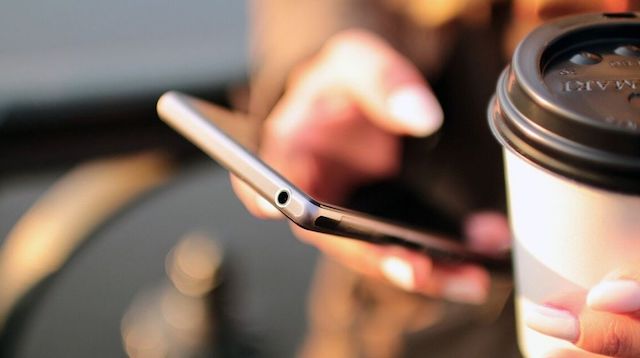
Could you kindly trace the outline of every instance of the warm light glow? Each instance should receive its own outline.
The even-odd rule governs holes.
[[[164,154],[153,152],[122,157],[98,160],[81,165],[60,179],[18,222],[9,234],[0,250],[0,328],[15,303],[27,292],[43,279],[58,270],[81,242],[90,234],[93,229],[138,196],[165,181],[171,173],[168,158]]]
[[[217,284],[217,275],[222,259],[221,251],[215,242],[203,233],[191,233],[181,240],[177,246],[171,251],[166,260],[166,271],[171,281],[180,292],[188,296],[198,297],[210,292]]]
[[[122,320],[121,331],[124,348],[128,356],[133,358],[162,357],[168,356],[169,350],[169,343],[166,338],[165,330],[161,316],[159,313],[157,301],[158,294],[157,290],[153,291],[145,291],[136,297]]]

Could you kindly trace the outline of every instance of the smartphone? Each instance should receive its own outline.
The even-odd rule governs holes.
[[[360,212],[320,202],[312,198],[287,180],[253,154],[251,146],[254,142],[247,127],[247,119],[211,103],[174,91],[170,91],[161,96],[157,104],[157,110],[160,118],[232,173],[252,187],[256,192],[282,212],[288,219],[304,229],[384,245],[398,245],[423,252],[436,261],[449,264],[468,262],[478,263],[492,270],[503,271],[510,269],[510,262],[506,256],[495,257],[482,255],[471,251],[453,239]]]

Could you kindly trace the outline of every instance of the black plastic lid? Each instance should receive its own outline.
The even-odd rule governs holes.
[[[489,107],[489,121],[494,134],[503,145],[533,162],[554,172],[585,183],[608,189],[636,194],[640,193],[640,13],[603,14],[599,13],[562,18],[539,27],[527,36],[517,48],[510,65],[502,74],[497,86],[496,94]]]

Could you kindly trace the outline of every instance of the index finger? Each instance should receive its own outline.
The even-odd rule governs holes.
[[[381,127],[393,133],[425,136],[435,132],[443,122],[443,112],[436,98],[416,67],[382,39],[366,31],[352,29],[340,33],[331,38],[322,49],[319,55],[292,78],[292,87],[296,88],[292,96],[285,96],[282,102],[302,103],[326,91],[340,92],[357,102],[368,118]],[[300,118],[300,106],[294,106],[297,110],[290,111]],[[286,119],[289,111],[283,111],[277,115]]]

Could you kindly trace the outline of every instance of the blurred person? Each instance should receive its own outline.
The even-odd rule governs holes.
[[[305,1],[263,0],[253,3],[254,69],[249,106],[251,114],[265,119],[260,139],[260,157],[313,197],[335,204],[344,204],[358,187],[391,178],[416,191],[435,210],[423,213],[426,224],[437,226],[442,217],[460,223],[462,235],[473,249],[489,253],[509,249],[510,233],[505,213],[500,148],[489,132],[485,112],[499,73],[520,38],[542,21],[561,15],[592,11],[622,11],[637,7],[636,2],[611,0],[566,1],[550,0],[525,1],[453,0]],[[518,356],[508,283],[496,281],[481,267],[465,264],[453,267],[436,264],[427,256],[399,247],[386,247],[309,232],[293,226],[292,230],[300,239],[325,253],[312,291],[310,332],[300,355],[312,357],[430,355],[441,357],[474,356]],[[640,328],[634,316],[640,309],[640,287],[634,280],[639,269],[603,285],[618,287],[619,295],[612,298],[599,286],[590,294],[590,308],[578,313],[565,304],[563,313],[575,321],[575,331],[565,336],[588,352],[640,357]],[[278,212],[240,181],[232,177],[235,192],[253,215],[266,218],[279,217]],[[613,324],[621,328],[613,338],[607,328]],[[546,334],[557,334],[557,329],[547,327]]]

